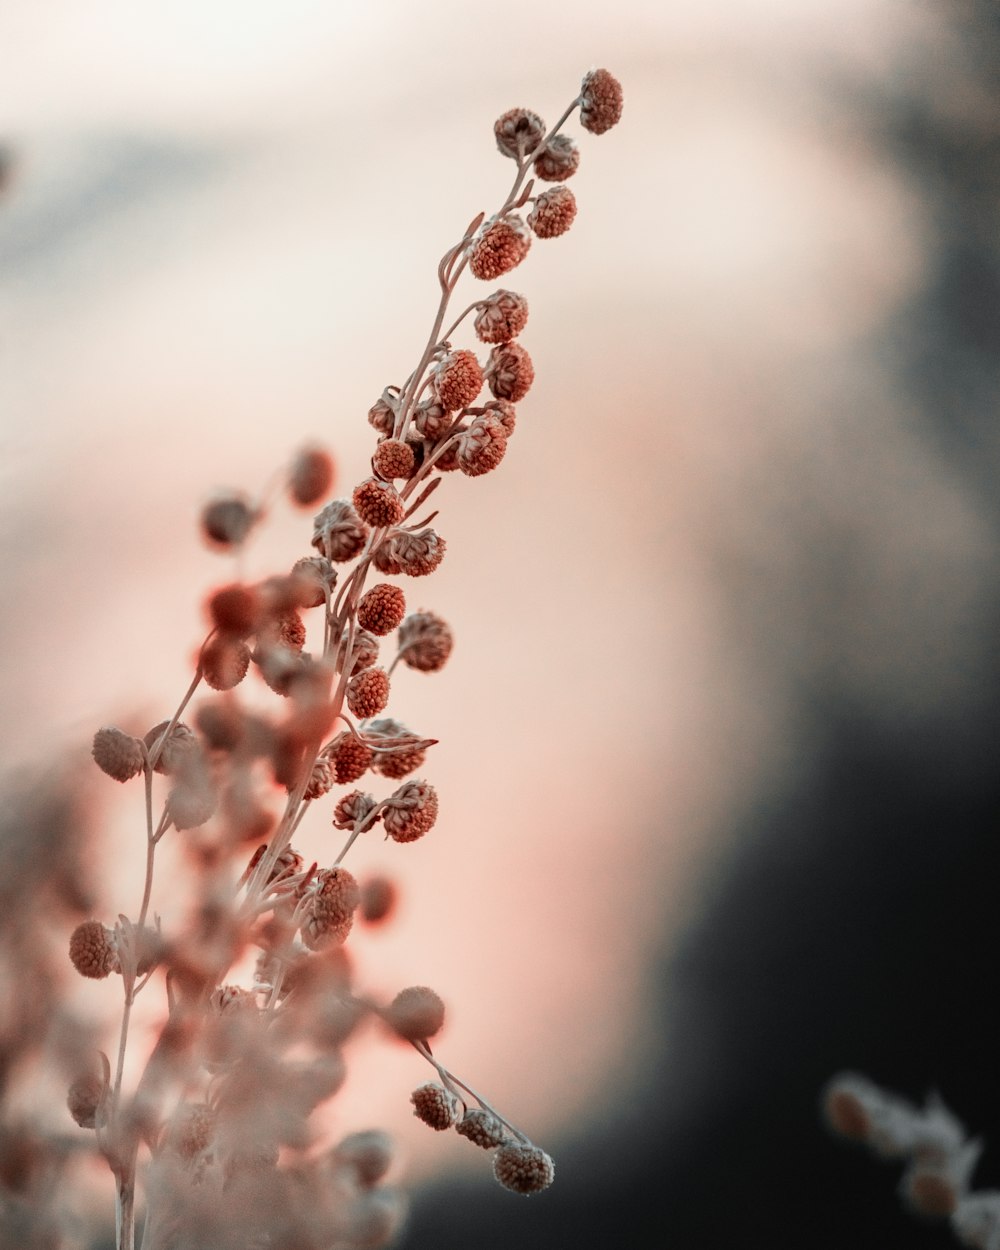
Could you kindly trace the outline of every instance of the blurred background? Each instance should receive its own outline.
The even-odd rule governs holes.
[[[576,224],[505,279],[532,307],[523,339],[538,372],[502,469],[482,479],[446,480],[437,497],[448,558],[409,599],[448,618],[458,643],[442,674],[399,673],[390,711],[439,742],[427,769],[443,803],[435,831],[415,846],[359,845],[353,869],[392,872],[404,897],[394,925],[356,940],[359,977],[376,992],[432,984],[450,1004],[440,1054],[557,1159],[557,1185],[527,1205],[496,1188],[483,1153],[411,1119],[408,1092],[430,1075],[412,1055],[370,1043],[353,1056],[351,1085],[331,1106],[333,1134],[378,1123],[394,1131],[415,1205],[404,1247],[652,1246],[951,1244],[949,1232],[901,1213],[893,1174],[828,1139],[816,1111],[823,1082],[847,1066],[918,1099],[934,1086],[988,1146],[976,1185],[1000,1181],[997,1035],[986,1023],[997,954],[998,620],[1000,301],[1000,7],[989,0],[730,0],[714,7],[657,2],[465,4],[234,0],[8,0],[0,6],[0,608],[5,924],[13,936],[0,1030],[40,1028],[20,1015],[25,937],[50,862],[111,917],[141,891],[140,800],[85,771],[67,799],[58,781],[105,722],[141,731],[172,712],[202,633],[201,598],[232,569],[198,542],[197,509],[220,486],[258,490],[307,438],[332,447],[344,494],[368,471],[368,406],[415,365],[436,308],[435,263],[476,213],[500,205],[513,170],[493,145],[492,120],[517,104],[556,119],[591,66],[608,66],[626,89],[622,125],[601,138],[582,133]],[[66,980],[56,954],[34,970],[38,1000],[102,1038],[115,999]],[[308,551],[310,518],[276,505],[248,571],[282,570]],[[31,1116],[69,1134],[62,1093],[36,1077],[6,1094],[10,1125]],[[81,863],[59,856],[59,822],[85,789],[96,837]],[[330,834],[320,821],[300,849],[321,859]],[[52,953],[70,930],[51,903]],[[468,278],[455,307],[486,292]]]

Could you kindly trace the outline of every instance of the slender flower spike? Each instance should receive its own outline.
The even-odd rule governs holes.
[[[583,80],[581,94],[580,119],[583,127],[592,133],[601,135],[618,123],[622,115],[623,105],[623,94],[620,82],[606,69],[597,69],[588,73]]]
[[[534,1145],[511,1142],[499,1148],[494,1158],[494,1175],[503,1187],[518,1194],[531,1195],[548,1188],[554,1180],[554,1165],[550,1156]]]
[[[105,727],[98,730],[94,737],[92,751],[94,760],[104,773],[116,780],[123,783],[138,775],[143,769],[145,756],[142,741],[114,727]]]
[[[474,276],[482,280],[494,280],[516,267],[525,257],[530,247],[531,235],[520,218],[514,213],[487,226],[473,248],[469,264],[470,270]]]

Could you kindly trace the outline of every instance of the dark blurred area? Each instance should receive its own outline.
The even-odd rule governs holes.
[[[917,716],[880,706],[877,676],[867,693],[845,677],[837,656],[867,641],[832,636],[844,623],[839,603],[853,593],[857,554],[851,535],[819,524],[805,500],[783,539],[795,545],[796,588],[781,582],[787,566],[755,552],[746,568],[728,551],[725,585],[733,645],[751,667],[782,672],[794,706],[794,763],[779,781],[748,797],[729,847],[702,882],[707,902],[667,957],[648,969],[649,1007],[662,1058],[617,1104],[566,1140],[546,1143],[557,1159],[557,1184],[525,1207],[479,1185],[442,1184],[418,1194],[406,1247],[653,1247],[954,1245],[948,1226],[920,1223],[904,1212],[895,1193],[900,1171],[830,1138],[817,1113],[820,1091],[832,1074],[850,1067],[918,1101],[933,1088],[988,1147],[974,1177],[975,1188],[1000,1185],[1000,1072],[996,1026],[987,1016],[996,979],[1000,808],[1000,583],[981,584],[961,622],[964,698],[925,699]],[[932,224],[923,287],[859,353],[885,361],[907,421],[987,531],[990,548],[1000,545],[1000,422],[1000,6],[981,2],[928,9],[940,26],[940,57],[893,81],[838,83],[838,101],[922,198]],[[925,688],[954,690],[948,650],[936,651],[932,628],[921,638]],[[592,1010],[581,1014],[581,1029],[615,1027]],[[768,600],[799,604],[792,614],[761,612]],[[830,359],[831,377],[849,372],[850,361]]]

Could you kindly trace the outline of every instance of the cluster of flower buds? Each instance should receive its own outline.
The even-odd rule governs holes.
[[[859,1074],[847,1072],[832,1079],[823,1093],[822,1106],[827,1125],[838,1135],[863,1144],[881,1158],[905,1161],[906,1166],[900,1188],[902,1199],[913,1213],[930,1218],[950,1218],[962,1243],[985,1250],[1000,1250],[1000,1195],[970,1194],[969,1183],[982,1149],[980,1140],[969,1139],[963,1126],[936,1094],[931,1094],[921,1108],[881,1088]],[[990,1237],[976,1240],[989,1225]]]

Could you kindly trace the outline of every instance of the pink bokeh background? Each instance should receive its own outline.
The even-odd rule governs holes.
[[[917,197],[852,124],[825,106],[824,76],[891,77],[930,55],[920,8],[887,0],[734,0],[719,6],[521,2],[480,10],[450,1],[360,5],[36,0],[0,12],[1,126],[14,160],[11,185],[0,203],[3,289],[0,293],[0,537],[6,565],[0,743],[9,766],[83,750],[100,723],[152,724],[169,713],[186,684],[205,591],[231,570],[198,542],[198,506],[218,486],[258,489],[304,440],[318,438],[336,452],[344,494],[364,475],[374,436],[364,416],[385,385],[402,381],[417,359],[436,307],[435,263],[475,213],[501,202],[513,169],[494,149],[492,119],[517,103],[555,119],[590,66],[607,65],[625,84],[624,121],[605,137],[581,136],[577,221],[566,239],[537,243],[507,284],[527,295],[532,313],[523,338],[538,371],[504,465],[486,479],[447,479],[436,497],[448,558],[409,602],[444,614],[458,637],[452,662],[436,678],[400,670],[389,710],[439,742],[425,771],[441,793],[442,817],[430,836],[410,847],[368,840],[351,854],[354,870],[388,869],[404,891],[396,923],[355,941],[361,982],[388,995],[410,982],[434,985],[450,1004],[441,1056],[541,1143],[555,1139],[669,1060],[644,1017],[644,969],[700,905],[701,882],[724,851],[734,811],[763,778],[794,765],[796,740],[779,671],[751,668],[726,605],[727,560],[782,567],[783,481],[815,482],[825,508],[842,519],[888,470],[896,482],[856,612],[892,567],[933,588],[934,609],[960,613],[989,551],[976,517],[935,473],[869,361],[863,415],[823,407],[823,361],[847,353],[907,298],[921,278],[923,222]],[[405,1141],[410,1176],[483,1163],[459,1141],[433,1140],[409,1116],[408,1090],[430,1075],[410,1052],[366,1043],[354,1057],[351,1086],[334,1104],[337,1130],[384,1123]],[[106,906],[125,910],[140,892],[140,802],[107,784]],[[861,690],[875,678],[905,716],[921,713],[920,661],[890,634],[841,658]],[[251,574],[283,569],[308,550],[310,518],[278,505],[251,556]],[[300,848],[310,858],[336,853],[323,815],[314,814]],[[456,308],[483,291],[467,278]],[[842,440],[867,449],[847,465]]]

